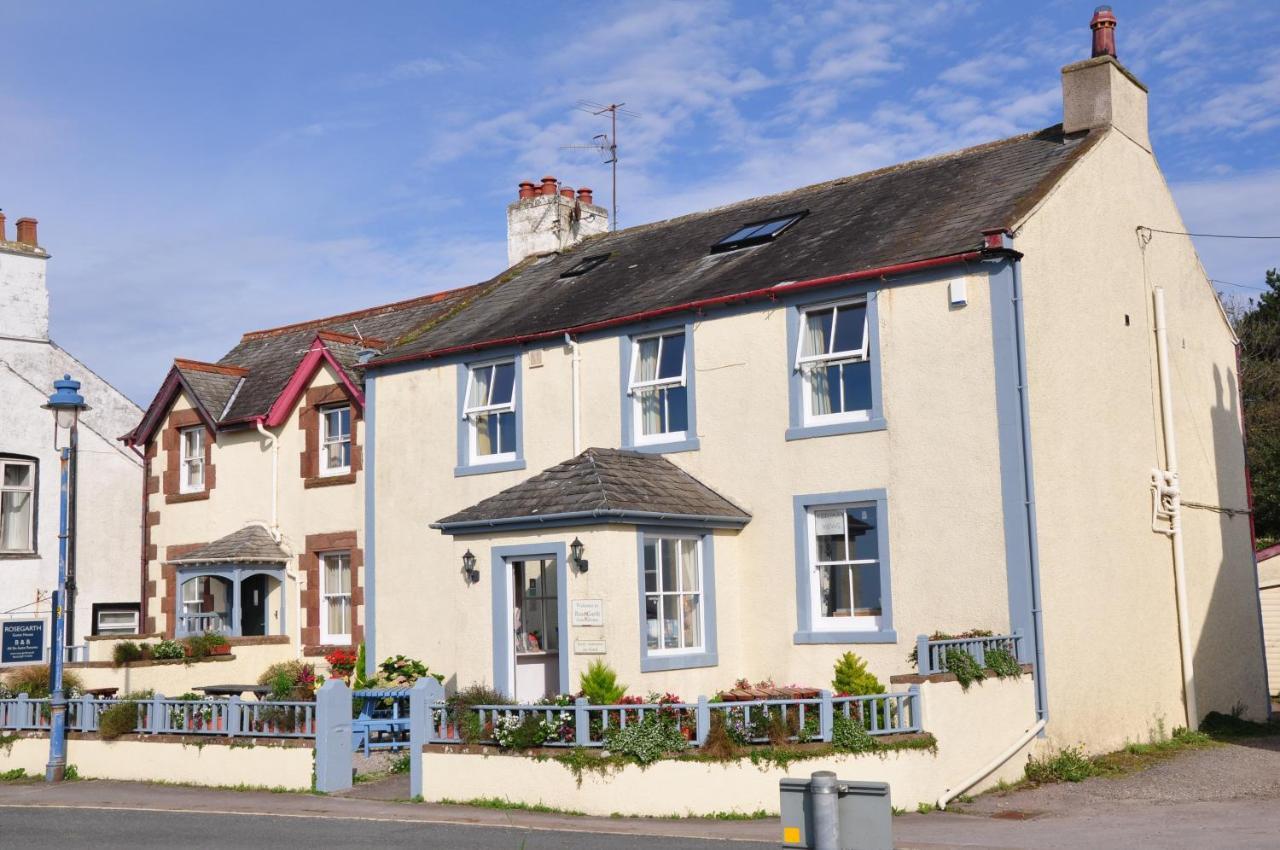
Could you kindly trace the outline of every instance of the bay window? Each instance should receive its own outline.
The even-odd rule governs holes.
[[[643,548],[646,645],[651,656],[657,652],[699,650],[703,648],[702,587],[701,563],[698,538],[656,536],[645,536]]]

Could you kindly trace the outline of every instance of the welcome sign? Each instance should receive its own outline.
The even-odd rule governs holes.
[[[36,664],[43,663],[45,659],[45,620],[13,620],[0,623],[0,664]]]

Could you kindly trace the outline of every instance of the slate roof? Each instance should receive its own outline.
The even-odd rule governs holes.
[[[218,563],[223,562],[261,563],[287,563],[290,557],[265,528],[259,525],[249,525],[200,548],[168,562],[174,564]]]
[[[240,382],[240,376],[210,372],[202,369],[188,368],[178,365],[176,367],[198,400],[213,419],[217,420],[221,415],[233,393]]]
[[[521,522],[574,520],[574,525],[595,522],[643,522],[659,518],[699,521],[736,528],[749,522],[751,515],[663,456],[616,449],[592,448],[431,525],[450,533],[462,533]]]
[[[488,292],[446,322],[409,334],[370,365],[478,345],[500,337],[509,340],[640,314],[650,310],[757,290],[777,284],[954,255],[981,248],[983,230],[1011,227],[1041,199],[1073,162],[1101,136],[1099,130],[1064,136],[1060,126],[944,155],[586,239],[570,251],[541,258],[490,282]],[[809,213],[771,243],[712,255],[709,247],[743,225],[801,211]],[[582,259],[608,253],[608,261],[578,277],[559,277]]]

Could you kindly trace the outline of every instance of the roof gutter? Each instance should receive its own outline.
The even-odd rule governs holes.
[[[797,281],[785,282],[745,292],[706,298],[579,325],[420,352],[412,352],[392,357],[380,358],[363,365],[367,369],[479,350],[486,348],[520,344],[562,337],[566,334],[576,335],[644,321],[673,314],[729,305],[762,298],[775,299],[783,295],[836,284],[905,274],[947,265],[976,261],[984,256],[984,251],[976,250],[956,254]]]
[[[478,533],[491,529],[499,529],[514,525],[539,525],[564,524],[570,521],[599,521],[632,520],[642,522],[676,521],[690,525],[735,528],[740,528],[750,521],[750,516],[691,515],[663,512],[641,511],[618,509],[596,509],[589,511],[559,512],[542,515],[531,515],[482,520],[431,523],[429,527],[441,530],[452,535]]]

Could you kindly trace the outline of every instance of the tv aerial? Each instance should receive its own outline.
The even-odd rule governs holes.
[[[618,230],[617,195],[618,145],[617,125],[619,117],[628,118],[640,118],[639,113],[624,108],[625,103],[611,103],[606,105],[584,100],[578,100],[575,105],[576,109],[595,116],[609,115],[610,125],[610,132],[598,134],[593,137],[590,144],[562,146],[563,150],[594,150],[601,156],[602,163],[611,165],[611,230]]]

